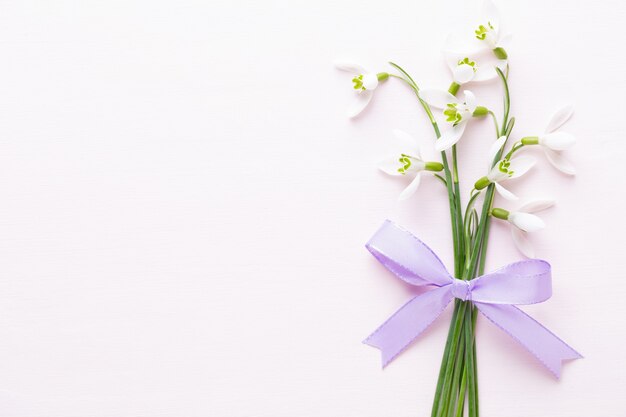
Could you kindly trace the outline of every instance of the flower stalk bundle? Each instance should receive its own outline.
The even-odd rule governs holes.
[[[454,298],[454,309],[442,359],[431,412],[431,417],[479,416],[479,407],[475,331],[478,309],[470,293],[478,277],[483,278],[492,220],[503,221],[510,225],[515,246],[529,259],[535,256],[527,235],[544,227],[543,221],[534,214],[553,205],[551,200],[532,201],[513,209],[500,208],[498,197],[514,202],[519,199],[502,184],[520,177],[533,167],[535,160],[522,151],[534,147],[541,148],[552,165],[568,175],[574,175],[574,169],[561,153],[575,144],[575,138],[568,133],[557,131],[571,116],[573,107],[567,106],[556,112],[543,133],[513,138],[515,119],[510,112],[508,35],[502,32],[498,13],[491,0],[485,0],[482,19],[473,27],[473,32],[453,34],[446,43],[445,56],[453,78],[447,90],[421,89],[408,72],[395,63],[389,62],[393,70],[389,72],[368,72],[361,66],[348,61],[336,61],[338,69],[351,71],[355,99],[348,109],[349,118],[358,115],[371,100],[376,90],[386,81],[396,79],[406,84],[413,92],[432,126],[435,138],[434,147],[440,158],[425,158],[414,139],[407,133],[397,130],[393,131],[397,147],[378,167],[387,174],[411,180],[398,199],[405,200],[414,195],[423,176],[433,176],[445,187],[448,199],[454,254],[454,266],[451,281],[436,285],[442,287],[449,284]],[[476,179],[464,205],[462,200],[457,155],[457,144],[464,134],[467,124],[490,117],[494,125],[494,140],[488,155],[489,168],[482,177]],[[496,79],[501,81],[504,105],[500,117],[465,88],[466,84]],[[410,268],[400,263],[394,263],[385,258],[389,269],[403,279]],[[574,359],[582,357],[568,346],[560,359]],[[382,349],[382,342],[369,342],[376,332],[365,342]],[[386,366],[405,346],[385,360]],[[466,287],[469,295],[459,295]],[[459,285],[463,280],[468,286]]]

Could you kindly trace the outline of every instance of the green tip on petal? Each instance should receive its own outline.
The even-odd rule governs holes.
[[[508,58],[508,55],[506,51],[501,47],[498,47],[492,50],[495,56],[499,59],[503,60]]]
[[[491,215],[494,217],[504,220],[508,220],[509,216],[510,213],[508,211],[501,208],[493,208],[491,211]]]
[[[352,79],[353,84],[354,82],[354,87],[352,87],[356,90],[365,90],[365,88],[363,85],[363,75],[361,74]]]
[[[515,171],[510,170],[510,165],[511,163],[509,159],[502,159],[498,164],[498,170],[503,173],[508,175],[509,177],[513,176],[514,172]]]
[[[457,65],[468,65],[472,67],[475,67],[476,63],[475,62],[470,60],[469,57],[465,57],[464,59],[458,61]],[[476,71],[476,68],[474,68],[474,71]]]
[[[449,105],[448,103],[446,108],[443,112],[444,116],[446,116],[446,121],[454,124],[455,125],[459,123],[462,119],[462,115],[458,112],[456,103],[450,103]]]
[[[398,167],[398,172],[404,175],[411,166],[412,163],[410,157],[407,156],[409,155],[401,154],[401,156],[398,160],[402,165],[399,169]]]
[[[487,26],[483,25],[479,25],[478,29],[475,30],[475,34],[477,39],[481,40],[485,40],[486,36],[489,31],[493,31],[494,29],[493,25],[489,22],[488,21]]]

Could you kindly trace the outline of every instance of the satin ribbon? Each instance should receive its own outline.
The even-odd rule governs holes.
[[[495,271],[468,281],[460,280],[452,277],[434,252],[414,235],[387,220],[365,246],[388,270],[412,286],[434,286],[435,289],[412,298],[363,342],[381,350],[383,367],[387,365],[436,320],[450,302],[455,298],[473,303],[481,313],[530,352],[559,379],[563,360],[583,358],[580,354],[539,323],[515,306],[545,302],[552,294],[550,265],[546,261],[534,259],[513,263]]]

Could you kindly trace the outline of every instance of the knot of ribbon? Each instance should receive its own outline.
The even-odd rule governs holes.
[[[486,317],[530,352],[549,370],[558,378],[561,372],[562,361],[583,358],[580,354],[555,335],[516,306],[543,302],[552,296],[550,263],[536,258],[510,264],[495,271],[470,280],[462,280],[452,277],[436,254],[416,236],[387,220],[365,246],[388,270],[412,286],[432,286],[436,288],[412,298],[363,342],[381,350],[383,367],[387,365],[403,351],[425,330],[432,324],[454,298],[471,302]]]

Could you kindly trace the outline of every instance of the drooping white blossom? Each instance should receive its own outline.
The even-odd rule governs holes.
[[[419,186],[422,174],[425,171],[437,172],[443,169],[442,163],[436,162],[428,162],[423,159],[417,141],[409,134],[401,130],[397,129],[393,131],[395,142],[389,155],[379,163],[379,169],[389,175],[400,177],[407,177],[411,179],[409,185],[400,193],[399,200],[404,200],[413,195]]]
[[[379,73],[369,72],[361,65],[348,60],[336,60],[334,64],[338,69],[352,73],[353,77],[351,80],[353,84],[353,89],[355,96],[353,100],[347,108],[346,113],[348,117],[353,118],[360,114],[366,107],[372,99],[374,92],[381,82],[389,78],[389,74],[384,72]]]
[[[534,257],[534,250],[528,238],[528,234],[543,229],[545,225],[544,221],[533,213],[547,209],[556,203],[552,200],[536,200],[528,203],[522,206],[515,211],[510,212],[504,209],[496,208],[492,210],[492,215],[496,218],[507,221],[511,228],[512,237],[515,245],[521,253],[530,258]]]
[[[508,57],[506,50],[509,46],[511,39],[511,35],[504,32],[502,26],[499,12],[494,3],[490,0],[485,0],[483,4],[480,12],[476,18],[472,20],[472,24],[466,28],[459,28],[449,35],[446,41],[444,49],[447,53],[466,54],[480,54],[481,51],[486,51],[500,61],[497,66],[505,64]]]
[[[539,145],[542,149],[548,160],[553,166],[562,172],[569,175],[575,175],[575,170],[572,164],[562,156],[561,152],[570,148],[576,143],[575,137],[567,132],[557,131],[573,114],[573,106],[567,105],[555,112],[550,120],[543,134],[535,137],[526,137],[521,140],[524,145]]]
[[[441,136],[435,143],[435,147],[437,151],[443,151],[455,145],[461,138],[470,119],[487,115],[488,111],[485,107],[477,105],[474,94],[468,90],[464,90],[464,99],[459,99],[447,91],[435,89],[426,89],[419,91],[420,98],[426,102],[431,106],[443,110],[443,114],[445,118],[445,127],[442,127]]]

